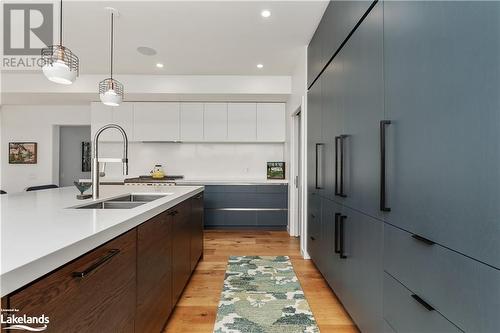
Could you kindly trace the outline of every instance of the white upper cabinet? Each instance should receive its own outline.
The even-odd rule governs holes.
[[[170,142],[174,141],[193,142],[285,142],[286,130],[286,116],[285,103],[262,103],[180,102],[129,102],[123,103],[118,107],[108,107],[99,102],[92,102],[91,107],[91,122],[92,138],[97,130],[105,125],[114,123],[123,127],[127,134],[129,141],[144,142]],[[113,142],[122,141],[122,136],[118,131],[110,129],[104,132],[100,137],[101,141]]]
[[[228,107],[227,103],[204,103],[204,119],[203,123],[204,141],[213,142],[217,142],[226,141],[228,137]]]
[[[134,122],[135,126],[134,131],[134,141],[180,141],[180,103],[176,102],[136,102],[134,105]]]
[[[203,141],[204,137],[204,124],[203,120],[204,116],[204,103],[180,103],[180,137],[181,141],[190,141],[199,142]]]
[[[257,137],[256,132],[256,103],[228,103],[228,140],[237,142],[250,141],[256,141]]]
[[[91,138],[93,139],[96,132],[98,130],[103,126],[109,124],[116,124],[122,127],[131,141],[134,135],[133,107],[133,103],[123,103],[118,107],[113,107],[107,106],[99,102],[93,102],[91,105]],[[108,129],[100,135],[99,141],[103,141],[114,142],[123,140],[121,133],[114,129]]]
[[[272,142],[284,142],[286,134],[286,112],[284,103],[257,103],[257,141]]]

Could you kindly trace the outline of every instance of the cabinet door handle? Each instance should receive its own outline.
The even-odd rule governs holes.
[[[346,197],[344,190],[344,139],[348,136],[346,135],[335,136],[335,196]],[[340,169],[340,175],[338,174]],[[340,144],[340,149],[339,147]]]
[[[339,156],[338,149],[340,138],[340,136],[336,136],[335,139],[335,164],[334,168],[335,176],[334,178],[335,184],[334,192],[335,196],[336,196],[340,195],[338,177],[338,170]]]
[[[413,234],[411,237],[421,242],[422,242],[427,245],[433,245],[436,243],[424,237],[420,236],[416,234]]]
[[[380,210],[384,212],[390,212],[392,209],[386,206],[386,126],[391,124],[391,120],[381,120],[380,123]]]
[[[315,241],[315,237],[311,236],[310,235],[310,239],[313,241]]]
[[[411,297],[413,298],[424,307],[429,311],[433,311],[436,309],[433,307],[416,294],[412,294]]]
[[[168,215],[173,216],[177,215],[178,213],[178,211],[176,210],[174,211],[172,211],[168,213]]]
[[[315,183],[315,188],[318,189],[323,189],[323,183],[322,185],[323,179],[323,167],[322,169],[323,161],[323,157],[322,152],[320,155],[319,151],[323,152],[322,151],[323,143],[316,143],[315,149],[316,157],[316,161],[315,178],[316,176]]]
[[[195,199],[202,199],[203,198],[203,194],[201,194],[197,196],[196,195]]]
[[[86,269],[83,271],[79,271],[71,273],[73,277],[83,278],[88,275],[93,271],[97,269],[97,268],[105,263],[111,259],[121,251],[118,249],[112,249],[108,251],[106,255],[105,255]]]
[[[339,235],[339,225],[341,214],[339,213],[335,213],[335,217],[334,236],[334,253],[335,253],[339,254],[340,252],[338,239]]]
[[[341,259],[345,259],[348,257],[346,256],[345,255],[344,243],[345,239],[344,240],[345,235],[344,233],[345,231],[345,227],[344,223],[347,216],[343,215],[342,214],[339,218],[339,256]]]
[[[340,191],[339,196],[342,197],[346,197],[346,195],[344,192],[344,144],[345,140],[347,137],[347,135],[341,135],[340,138]]]

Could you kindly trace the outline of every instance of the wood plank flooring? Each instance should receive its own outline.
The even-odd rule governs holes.
[[[199,263],[170,318],[164,333],[212,333],[223,283],[227,260],[229,255],[286,255],[290,256],[294,268],[320,329],[321,333],[343,333],[358,332],[357,328],[311,261],[301,258],[298,238],[289,237],[288,232],[278,231],[205,231],[204,256]]]

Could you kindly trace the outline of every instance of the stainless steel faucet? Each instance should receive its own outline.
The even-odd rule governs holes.
[[[123,175],[128,175],[128,141],[127,134],[121,126],[114,124],[108,124],[99,129],[95,134],[94,137],[92,149],[93,158],[92,177],[92,195],[93,199],[99,199],[99,187],[100,167],[99,162],[105,162],[112,163],[114,162],[123,163]],[[117,158],[99,158],[98,151],[99,142],[98,142],[100,134],[108,129],[115,129],[121,132],[123,139],[123,155],[121,159]]]

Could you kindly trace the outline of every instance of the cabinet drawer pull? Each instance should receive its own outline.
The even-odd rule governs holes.
[[[433,311],[436,309],[429,304],[422,299],[422,298],[415,294],[412,294],[411,297],[413,298],[424,307],[429,311]]]
[[[110,249],[107,254],[83,271],[75,272],[72,273],[72,276],[75,277],[82,278],[88,275],[93,271],[119,253],[121,251],[118,249]]]
[[[310,235],[310,239],[313,241],[315,241],[315,237],[311,236]]]
[[[422,242],[427,245],[431,245],[430,246],[435,244],[436,243],[428,239],[418,235],[414,234],[411,237],[421,242]]]
[[[178,211],[176,210],[174,211],[172,211],[168,213],[168,215],[173,216],[177,215],[178,213]]]
[[[202,199],[203,198],[203,194],[201,194],[197,196],[196,195],[195,199]]]

